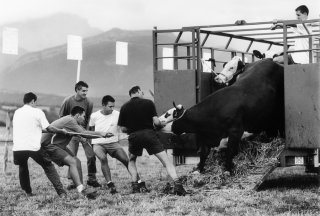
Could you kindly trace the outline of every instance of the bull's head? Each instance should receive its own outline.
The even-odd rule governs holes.
[[[244,64],[239,56],[234,56],[230,61],[226,63],[223,69],[215,78],[215,80],[217,83],[224,84],[228,83],[234,76],[238,75],[243,68],[244,66]]]
[[[164,132],[169,133],[171,132],[171,125],[173,121],[181,116],[184,110],[183,106],[181,104],[177,105],[176,105],[174,101],[173,104],[174,107],[170,109],[160,116],[159,119],[162,123],[166,124],[166,126],[160,131]]]

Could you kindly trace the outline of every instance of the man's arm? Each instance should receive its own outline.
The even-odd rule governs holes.
[[[54,133],[66,135],[68,132],[66,129],[60,129],[50,125],[48,127],[42,130],[42,132],[45,132]]]
[[[156,128],[156,129],[160,129],[164,127],[166,124],[160,121],[158,117],[156,116],[154,116],[153,119],[153,123]]]

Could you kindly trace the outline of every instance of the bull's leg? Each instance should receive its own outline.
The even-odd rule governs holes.
[[[200,153],[200,161],[197,166],[197,169],[201,172],[205,171],[204,170],[206,160],[210,152],[211,148],[211,147],[219,145],[221,138],[218,137],[220,136],[208,137],[202,136],[198,136],[197,139],[197,143],[201,144],[200,145],[200,148],[198,152]]]
[[[234,166],[233,161],[232,163],[233,158],[237,153],[238,155],[240,141],[244,131],[240,129],[231,129],[229,135],[227,146],[224,153],[225,155],[225,163],[223,169],[230,172],[231,173]]]
[[[208,156],[210,152],[208,148],[208,145],[207,147],[204,143],[200,148],[200,162],[198,163],[197,168],[199,171],[200,172],[202,173],[204,170],[205,163]]]

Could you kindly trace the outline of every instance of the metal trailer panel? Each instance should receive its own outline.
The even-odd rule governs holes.
[[[214,86],[214,82],[213,80],[214,78],[212,73],[201,72],[201,87],[200,92],[201,96],[200,101],[201,101],[206,97],[212,93],[213,91],[217,89],[218,88]]]
[[[158,114],[159,115],[165,112],[169,109],[173,107],[172,102],[174,101],[178,104],[182,104],[185,108],[189,108],[196,104],[196,74],[195,70],[163,70],[159,71],[154,71],[154,99]]]
[[[286,139],[286,148],[300,148],[311,149],[320,148],[320,75],[320,63],[315,64],[306,64],[286,65],[284,70],[285,74],[284,78],[285,90],[285,117]]]

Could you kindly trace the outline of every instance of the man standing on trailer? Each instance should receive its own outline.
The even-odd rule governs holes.
[[[289,54],[288,55],[288,64],[300,63],[301,64],[308,64],[309,62],[309,52],[297,52]],[[295,36],[301,36],[305,35],[312,34],[312,28],[310,23],[305,23],[305,28],[302,24],[292,25],[288,25],[293,32]],[[294,41],[294,47],[293,45],[294,50],[305,50],[312,48],[312,47],[309,48],[309,38],[295,38]],[[295,9],[297,19],[301,21],[306,21],[308,18],[309,10],[307,6],[303,5],[301,5]],[[283,55],[272,58],[275,62],[283,64],[284,62]],[[273,25],[271,29],[273,30],[279,28],[283,28],[283,24],[277,23],[277,20],[275,20]]]
[[[93,104],[87,97],[88,88],[89,88],[88,84],[83,81],[80,81],[75,84],[75,90],[76,94],[65,98],[63,102],[59,113],[60,117],[66,116],[71,114],[71,110],[76,106],[79,106],[85,109],[85,120],[81,126],[88,130],[88,125],[89,121],[93,108]],[[76,136],[74,136],[68,145],[68,147],[74,155],[77,155],[80,141],[87,157],[87,164],[88,176],[87,185],[95,187],[101,187],[96,178],[96,160],[95,155],[92,148],[90,144],[90,140]],[[71,183],[66,189],[74,189],[75,185]],[[69,172],[68,175],[69,177]]]

